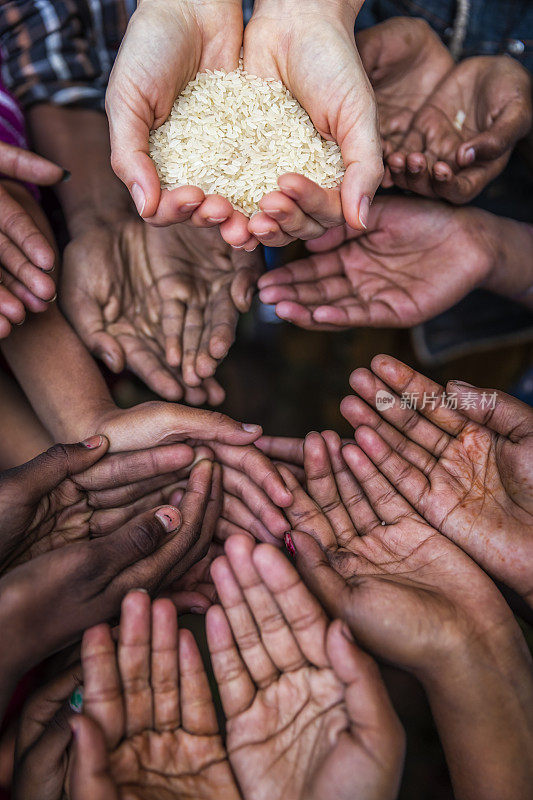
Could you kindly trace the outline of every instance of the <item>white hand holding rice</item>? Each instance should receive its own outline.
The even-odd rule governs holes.
[[[264,195],[277,189],[277,177],[289,172],[302,174],[327,189],[339,185],[344,175],[344,166],[338,144],[321,138],[307,114],[280,81],[267,81],[247,73],[241,67],[229,73],[219,71],[200,73],[185,88],[177,99],[167,120],[150,134],[150,154],[154,162],[163,188],[174,188],[185,185],[197,186],[207,194],[217,194],[229,199],[233,206],[248,216],[259,210],[258,203]]]

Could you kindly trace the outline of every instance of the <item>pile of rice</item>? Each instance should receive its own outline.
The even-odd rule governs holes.
[[[308,115],[281,82],[272,80],[267,81],[246,73],[241,65],[238,70],[227,73],[220,71],[199,73],[185,88],[177,99],[167,120],[150,134],[150,154],[154,162],[163,188],[174,188],[185,185],[199,186],[206,194],[219,194],[229,199],[235,208],[250,216],[258,209],[258,203],[265,194],[278,188],[276,178],[290,171],[302,174],[325,188],[333,188],[341,182],[345,171],[339,147],[336,143],[324,140],[316,130]]]

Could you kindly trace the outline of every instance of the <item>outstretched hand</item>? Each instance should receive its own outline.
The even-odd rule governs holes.
[[[243,18],[240,0],[210,0],[200,3],[190,0],[152,0],[148,2],[140,2],[130,21],[110,77],[106,98],[106,109],[109,121],[111,142],[111,162],[115,172],[128,188],[140,215],[153,225],[168,225],[188,220],[201,227],[220,226],[225,240],[232,245],[253,248],[257,243],[247,230],[247,217],[233,209],[229,200],[215,195],[207,196],[197,187],[187,186],[171,190],[161,189],[156,169],[149,155],[149,132],[165,122],[177,97],[184,88],[200,71],[220,69],[230,71],[237,68],[243,37]]]
[[[440,197],[456,204],[467,203],[479,194],[487,184],[499,175],[505,167],[516,143],[528,133],[532,125],[531,76],[517,61],[507,56],[477,56],[458,63],[439,84],[413,119],[409,130],[394,152],[388,155],[387,162],[394,183],[403,188],[431,197]]]
[[[307,591],[295,570],[280,551],[267,544],[256,546],[247,536],[233,536],[225,544],[225,555],[213,563],[212,574],[222,606],[214,606],[207,613],[207,635],[212,664],[226,718],[226,744],[229,760],[245,800],[277,799],[344,800],[355,795],[363,800],[385,800],[397,795],[403,757],[403,733],[374,662],[356,646],[351,635],[338,620],[328,626],[327,617],[315,598]]]
[[[530,407],[501,392],[478,388],[456,381],[449,382],[446,389],[390,356],[380,355],[372,360],[372,371],[357,369],[349,381],[357,395],[345,398],[341,406],[342,413],[355,428],[355,439],[360,447],[394,486],[427,522],[466,551],[488,572],[515,590],[533,607],[533,583],[531,572],[533,557],[533,414]],[[376,410],[376,399],[381,391],[391,400],[387,406]]]
[[[239,314],[249,310],[254,289],[262,268],[259,257],[230,248],[215,230],[200,230],[178,225],[165,229],[152,228],[140,220],[127,216],[122,223],[91,229],[70,243],[65,251],[62,287],[62,300],[65,312],[87,347],[117,373],[127,367],[136,374],[153,390],[168,400],[183,400],[194,405],[209,403],[216,406],[224,400],[224,392],[213,377],[217,365],[226,355],[234,339]]]
[[[306,329],[334,331],[352,327],[410,327],[431,318],[450,307],[487,278],[498,262],[498,246],[493,235],[495,218],[491,214],[474,208],[456,209],[442,203],[403,197],[379,197],[371,208],[367,232],[363,235],[347,226],[330,231],[321,240],[309,243],[308,248],[313,253],[306,258],[268,272],[259,281],[260,301],[275,305],[277,316]]]
[[[383,175],[376,106],[372,90],[360,60],[354,40],[355,13],[351,3],[335,4],[308,0],[304,7],[295,0],[273,3],[269,0],[257,0],[252,18],[246,28],[244,38],[244,67],[251,73],[267,79],[281,80],[308,113],[316,128],[324,138],[336,141],[340,146],[346,170],[340,189],[323,189],[301,175],[287,174],[279,178],[279,190],[264,197],[259,203],[261,211],[250,220],[249,231],[262,243],[272,246],[281,246],[295,239],[314,239],[345,220],[356,229],[362,230],[367,223],[369,208]]]

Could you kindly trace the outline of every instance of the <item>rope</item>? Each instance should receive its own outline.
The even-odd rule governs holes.
[[[449,48],[452,55],[455,60],[459,60],[461,56],[466,36],[470,13],[470,0],[458,0],[457,11],[453,26],[453,32]]]

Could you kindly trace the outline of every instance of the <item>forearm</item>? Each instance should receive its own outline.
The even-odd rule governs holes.
[[[511,634],[495,632],[489,645],[473,637],[465,643],[460,653],[451,657],[449,662],[441,663],[435,673],[422,679],[445,752],[454,789],[455,800],[512,800],[519,797],[528,797],[533,780],[533,682],[530,657],[518,626]]]
[[[495,293],[508,297],[533,309],[533,225],[506,218],[499,218],[491,215],[491,231],[494,255],[492,268],[482,287]]]
[[[93,421],[103,412],[115,407],[104,380],[94,360],[61,313],[57,305],[53,305],[47,312],[33,316],[2,342],[2,351],[18,381],[43,426],[48,430],[55,441],[66,442],[82,440],[86,435],[97,432],[92,430]]]
[[[59,160],[71,173],[71,179],[56,188],[72,237],[84,232],[86,228],[100,221],[111,222],[133,212],[130,196],[123,184],[114,174],[110,164],[110,149],[107,119],[104,113],[92,110],[58,107],[41,103],[30,110],[28,117],[35,146],[39,153],[52,160]]]
[[[27,399],[14,380],[4,373],[0,372],[0,412],[2,423],[2,435],[0,445],[0,470],[5,470],[19,465],[32,459],[45,450],[53,443],[50,435],[37,418]]]
[[[364,3],[364,0],[307,0],[303,3],[299,0],[255,0],[254,7],[254,16],[261,14],[267,14],[272,17],[277,18],[281,18],[286,15],[296,14],[299,16],[308,11],[321,13],[325,15],[334,15],[339,16],[353,24]]]

